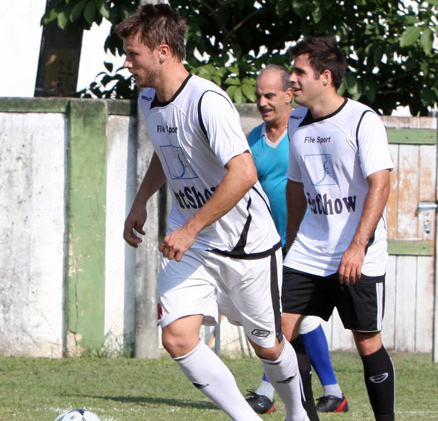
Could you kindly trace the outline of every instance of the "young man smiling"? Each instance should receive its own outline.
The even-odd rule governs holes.
[[[363,363],[365,383],[376,421],[394,421],[394,395],[395,371],[391,360],[382,343],[381,333],[384,309],[385,278],[387,254],[387,241],[385,208],[390,188],[390,172],[393,166],[389,152],[386,131],[382,121],[372,109],[355,101],[341,97],[337,91],[341,84],[346,68],[346,60],[333,39],[309,37],[296,44],[290,51],[294,59],[292,73],[290,78],[296,103],[300,105],[291,115],[289,122],[290,160],[288,171],[287,196],[288,207],[287,242],[291,246],[284,261],[282,298],[283,310],[283,330],[286,337],[297,337],[300,323],[304,315],[315,315],[328,320],[336,306],[345,328],[351,330]]]

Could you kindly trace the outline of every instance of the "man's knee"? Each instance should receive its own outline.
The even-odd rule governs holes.
[[[302,315],[290,313],[282,313],[282,330],[285,337],[289,342],[296,338],[298,335],[300,325],[302,320],[304,316]]]
[[[268,348],[264,348],[250,341],[257,356],[260,358],[271,361],[275,361],[279,359],[283,349],[284,345],[284,341],[280,342],[279,341],[277,337],[276,339],[275,346],[273,347]]]
[[[359,354],[363,356],[370,355],[378,351],[383,345],[380,332],[361,332],[353,331],[353,334],[355,341]]]
[[[197,316],[192,316],[179,319],[162,329],[162,345],[173,358],[177,358],[186,355],[198,345],[199,341],[199,330],[201,318]]]

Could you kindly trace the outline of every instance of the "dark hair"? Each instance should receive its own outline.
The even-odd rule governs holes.
[[[346,70],[346,60],[344,56],[333,38],[317,37],[313,37],[309,36],[300,41],[294,46],[289,49],[289,52],[293,58],[303,54],[308,54],[310,63],[312,67],[315,71],[318,77],[324,70],[328,69],[332,74],[333,85],[334,85],[336,89],[339,89]]]
[[[163,43],[169,45],[174,56],[182,61],[186,55],[186,43],[187,25],[185,19],[178,14],[167,4],[147,4],[138,7],[136,13],[132,15],[116,26],[115,30],[118,36],[123,39],[138,33],[142,42],[149,48],[153,49]]]
[[[290,88],[292,88],[292,85],[290,81],[290,74],[288,70],[285,67],[274,64],[270,64],[263,69],[259,72],[258,77],[262,75],[264,72],[274,70],[278,72],[281,79],[282,85],[283,90],[285,91]]]

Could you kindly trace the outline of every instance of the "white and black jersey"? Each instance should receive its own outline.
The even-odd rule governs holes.
[[[292,181],[303,183],[308,212],[303,220],[296,238],[285,260],[285,265],[294,269],[320,276],[336,273],[343,254],[349,246],[359,224],[369,189],[367,181],[368,176],[378,171],[393,168],[388,146],[386,129],[378,115],[368,107],[353,100],[346,100],[336,112],[321,119],[313,119],[309,110],[302,106],[293,111],[289,120],[290,160],[287,176]],[[385,272],[387,252],[386,213],[384,212],[368,245],[362,269],[363,274],[369,276],[382,276]]]
[[[168,218],[168,228],[172,231],[184,225],[212,195],[226,173],[225,166],[232,158],[250,150],[240,124],[240,117],[227,94],[213,83],[194,75],[189,75],[183,84],[170,101],[163,103],[158,102],[154,89],[149,88],[144,90],[140,97],[139,102],[154,149],[160,160],[168,182],[168,186],[173,196],[172,208]],[[213,250],[238,258],[263,256],[270,253],[280,240],[270,214],[268,200],[258,181],[237,205],[219,220],[203,230],[192,247],[207,250]]]

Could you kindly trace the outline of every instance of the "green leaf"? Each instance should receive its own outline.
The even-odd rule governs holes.
[[[317,6],[318,7],[313,8],[311,12],[311,13],[314,23],[318,24],[321,20],[323,15],[323,11],[322,11],[321,7]]]
[[[341,85],[339,89],[338,88],[338,93],[341,97],[342,96],[344,95],[346,90],[345,83],[345,78]]]
[[[240,86],[241,84],[240,80],[236,78],[227,78],[224,83],[227,85],[231,85]]]
[[[56,9],[51,9],[43,16],[41,24],[44,25],[46,25],[51,22],[57,19],[57,12],[54,10]]]
[[[70,21],[73,22],[77,20],[81,15],[83,11],[84,7],[86,3],[86,0],[82,0],[80,1],[74,5],[70,14]]]
[[[233,101],[236,103],[244,103],[242,90],[240,86],[238,87],[237,87],[234,93],[234,96]]]
[[[360,83],[359,82],[355,76],[355,75],[349,72],[346,75],[345,80],[346,84],[345,84],[347,91],[351,96],[353,99],[358,100],[361,95]]]
[[[381,63],[384,51],[382,47],[372,48],[372,52],[374,64],[375,66],[379,66],[383,63]]]
[[[89,1],[86,6],[84,12],[84,16],[86,21],[91,25],[93,23],[96,11],[96,9],[94,1]]]
[[[421,38],[421,43],[426,54],[427,55],[431,55],[433,43],[433,38],[434,38],[432,30],[429,28],[425,28],[422,33]]]
[[[59,27],[64,30],[65,29],[67,25],[69,20],[68,17],[64,11],[63,11],[59,13],[57,17],[57,22]]]
[[[109,4],[105,1],[103,1],[103,2],[99,8],[98,9],[99,14],[104,17],[104,18],[109,19],[110,15],[110,11]]]
[[[407,28],[401,36],[400,39],[400,46],[403,47],[407,47],[412,45],[417,41],[419,37],[421,32],[421,28],[419,27],[413,26],[408,28]]]
[[[374,85],[370,84],[366,84],[365,87],[364,92],[365,90],[365,95],[367,99],[370,103],[372,103],[374,102],[376,97],[376,93]]]
[[[221,86],[221,83],[222,81],[220,77],[215,75],[216,76],[213,76],[211,80],[215,83],[217,84],[215,85]]]
[[[406,19],[406,23],[410,25],[413,25],[417,24],[421,22],[420,19],[419,20],[417,16],[408,15],[405,19]]]
[[[240,46],[236,44],[233,44],[232,47],[233,52],[233,56],[238,60],[241,58],[242,54],[242,50]]]
[[[256,101],[255,91],[254,86],[253,86],[249,84],[242,84],[241,88],[242,90],[243,95],[251,102],[255,103]]]
[[[239,67],[237,66],[230,66],[228,67],[227,68],[228,72],[231,73],[235,73],[237,76],[239,73]]]
[[[234,94],[237,89],[237,86],[230,86],[226,89],[226,93],[228,94],[232,101],[234,101]]]
[[[346,90],[350,93],[352,93],[352,92],[357,83],[356,78],[351,72],[347,72],[345,76],[344,82]]]
[[[255,84],[255,79],[247,77],[242,80],[242,85],[247,85],[254,88]]]

